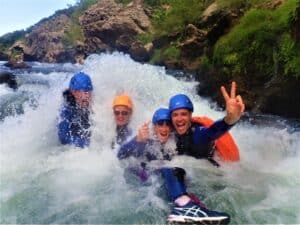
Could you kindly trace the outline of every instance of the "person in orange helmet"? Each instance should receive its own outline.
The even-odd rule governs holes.
[[[130,97],[126,94],[116,95],[113,101],[112,106],[116,128],[116,137],[112,144],[112,148],[114,149],[115,148],[115,144],[121,145],[126,141],[128,137],[132,136],[133,132],[132,131],[129,127],[130,120],[133,112],[133,108],[134,106],[132,101]]]

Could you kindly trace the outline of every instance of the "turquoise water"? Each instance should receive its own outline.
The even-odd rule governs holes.
[[[194,115],[206,115],[214,119],[221,118],[225,113],[213,109],[210,102],[196,95],[196,82],[180,81],[167,74],[164,68],[134,62],[126,55],[115,53],[111,55],[92,55],[83,66],[66,64],[53,65],[36,63],[37,69],[18,74],[21,85],[18,91],[14,92],[3,85],[0,86],[0,100],[12,96],[10,102],[23,107],[23,113],[11,113],[12,116],[6,115],[0,123],[0,224],[160,224],[165,223],[171,205],[166,199],[159,177],[151,177],[149,184],[141,186],[138,182],[124,178],[123,164],[118,161],[110,146],[114,133],[111,106],[112,99],[116,93],[124,90],[132,96],[135,104],[132,126],[135,130],[145,121],[149,120],[157,107],[167,106],[169,96],[180,92],[188,94],[196,105]],[[278,117],[268,117],[267,121],[255,123],[245,119],[230,131],[240,148],[241,161],[237,163],[221,163],[221,168],[215,168],[205,160],[198,160],[187,157],[177,157],[170,165],[186,168],[188,190],[196,195],[211,209],[228,212],[232,217],[232,224],[300,224],[300,171],[299,160],[300,134],[287,125],[279,125]],[[62,100],[61,93],[67,86],[71,73],[81,69],[90,74],[94,82],[93,120],[92,139],[90,148],[82,150],[67,146],[61,146],[58,141],[55,128]],[[19,95],[27,97],[24,101]]]

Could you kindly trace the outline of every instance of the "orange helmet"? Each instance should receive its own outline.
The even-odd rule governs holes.
[[[115,97],[112,104],[113,109],[116,106],[123,105],[121,106],[126,106],[130,109],[132,110],[133,108],[133,104],[131,98],[127,95],[119,95]]]

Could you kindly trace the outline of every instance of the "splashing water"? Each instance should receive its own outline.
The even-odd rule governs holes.
[[[171,207],[161,193],[161,183],[156,178],[152,178],[152,184],[144,186],[126,181],[122,166],[110,146],[114,135],[114,126],[111,104],[116,92],[125,91],[132,97],[135,105],[131,124],[135,131],[145,121],[149,121],[154,110],[159,107],[166,107],[170,96],[179,93],[184,93],[190,96],[195,105],[194,115],[206,115],[214,119],[221,118],[225,114],[210,108],[209,102],[196,95],[196,82],[180,81],[167,74],[164,68],[134,62],[127,56],[119,53],[109,54],[93,55],[88,58],[82,68],[77,65],[67,65],[68,70],[53,71],[49,73],[29,72],[27,76],[46,81],[47,85],[29,84],[25,82],[15,94],[29,93],[29,99],[34,99],[34,107],[27,100],[21,101],[24,113],[5,117],[0,123],[0,224],[7,224],[46,224],[50,223],[61,224],[80,224],[84,223],[111,224],[164,224]],[[172,164],[186,169],[188,190],[198,196],[210,209],[228,212],[232,217],[232,224],[300,224],[300,171],[299,160],[300,138],[299,132],[289,132],[288,128],[281,128],[252,125],[246,122],[240,122],[231,132],[240,149],[241,161],[237,163],[221,163],[221,168],[215,168],[205,160],[198,160],[188,157],[179,157],[173,160]],[[90,147],[83,150],[68,146],[61,146],[57,140],[56,125],[62,98],[62,92],[67,86],[74,68],[81,69],[92,77],[94,85],[92,138]],[[0,89],[0,98],[12,93],[1,84]],[[44,64],[38,64],[42,69]]]

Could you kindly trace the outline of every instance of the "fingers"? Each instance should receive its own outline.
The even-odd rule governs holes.
[[[229,95],[224,86],[221,86],[221,91],[223,96],[225,100],[226,101],[227,101],[231,98],[234,98],[232,99],[236,98],[236,82],[233,81],[231,85],[230,96]]]
[[[230,96],[231,98],[235,98],[236,96],[236,82],[233,81],[231,85],[231,92]]]
[[[236,98],[236,100],[240,106],[241,108],[241,112],[244,112],[245,108],[245,106],[243,102],[242,98],[239,94]]]
[[[149,137],[150,133],[149,126],[150,121],[149,121],[147,122],[146,122],[142,125],[138,131],[137,140],[139,142],[146,142]]]
[[[221,91],[224,98],[226,102],[227,102],[230,98],[224,86],[221,86]]]
[[[140,130],[144,133],[149,131],[149,123],[144,123],[141,128]]]

